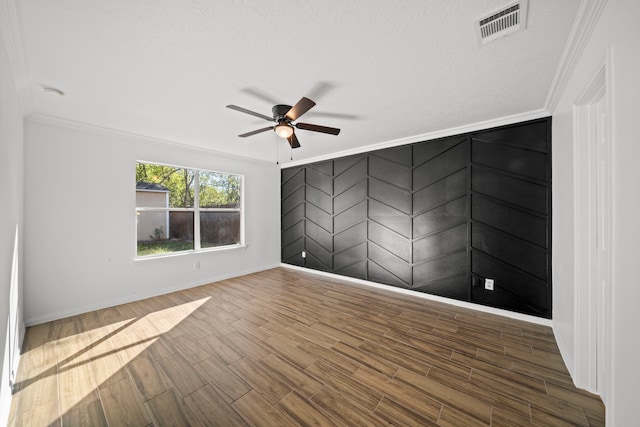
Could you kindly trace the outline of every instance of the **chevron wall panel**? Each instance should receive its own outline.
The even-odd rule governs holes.
[[[333,170],[332,161],[315,164],[305,166],[306,189],[306,203],[304,235],[307,267],[327,271],[333,271],[333,227],[332,223],[333,213]]]
[[[550,145],[550,118],[525,123],[392,148],[284,169],[282,173],[282,262],[404,288],[478,303],[550,318]],[[495,279],[495,291],[484,290],[485,278]]]
[[[413,289],[434,294],[460,299],[468,299],[469,287],[469,265],[467,253],[468,241],[468,193],[469,137],[453,137],[414,146],[413,183],[413,237],[412,241],[413,263]]]
[[[303,167],[295,168],[283,169],[281,175],[281,256],[282,261],[293,265],[304,266],[304,260],[301,255],[305,247],[304,236],[305,189],[305,172]]]
[[[485,304],[550,318],[551,301],[550,242],[550,119],[476,134],[472,137],[471,216],[471,248],[472,300]],[[494,278],[494,291],[484,290],[484,278]]]
[[[334,272],[352,277],[366,279],[367,241],[366,225],[367,217],[367,155],[357,155],[334,160],[334,232],[333,241],[336,248],[333,255],[334,267]]]
[[[370,280],[410,289],[412,282],[411,274],[412,266],[410,245],[411,239],[411,189],[412,185],[411,162],[412,154],[410,145],[398,148],[377,151],[369,154],[369,188],[368,235],[369,241],[368,250],[368,276]]]

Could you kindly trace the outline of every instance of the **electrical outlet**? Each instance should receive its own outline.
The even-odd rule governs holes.
[[[194,264],[194,269],[200,269],[200,261],[195,261]]]
[[[302,258],[306,258],[306,252],[304,251],[303,250],[301,254]]]
[[[485,289],[493,291],[494,289],[494,279],[486,278],[485,279]]]

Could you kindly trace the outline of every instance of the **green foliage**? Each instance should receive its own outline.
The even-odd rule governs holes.
[[[164,232],[162,227],[163,226],[154,228],[154,231],[153,235],[150,235],[149,238],[153,240],[160,240],[163,238],[164,234]]]
[[[199,171],[162,165],[143,163],[136,163],[136,182],[142,182],[160,184],[169,189],[169,207],[183,208],[194,206],[195,173],[199,173],[200,193],[200,207],[240,206],[240,188],[241,184],[239,176],[206,171]]]
[[[200,202],[200,207],[239,206],[240,202],[240,177],[235,175],[230,175],[204,171],[200,171],[199,176],[200,194],[199,192]]]
[[[174,240],[159,240],[157,241],[138,241],[137,246],[137,255],[140,256],[155,255],[195,249],[192,241]]]

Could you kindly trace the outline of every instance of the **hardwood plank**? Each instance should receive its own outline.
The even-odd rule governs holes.
[[[160,360],[158,363],[169,378],[181,396],[185,397],[207,384],[206,383],[195,368],[184,357],[179,354],[175,354]]]
[[[144,426],[149,425],[152,421],[148,413],[140,396],[129,379],[125,378],[115,383],[110,384],[100,390],[100,397],[108,424],[112,426]]]
[[[374,355],[368,354],[367,352],[360,349],[341,342],[339,342],[332,348],[336,351],[341,354],[350,358],[358,363],[362,364],[380,372],[385,375],[392,377],[398,368],[392,363]]]
[[[188,408],[174,391],[170,389],[158,395],[146,402],[146,405],[153,419],[154,424],[158,426],[163,426],[188,427],[196,425],[206,425],[197,420]]]
[[[241,332],[235,331],[220,338],[223,342],[233,349],[244,358],[248,358],[256,361],[268,355],[269,351],[255,340]]]
[[[482,422],[477,419],[466,414],[444,405],[442,409],[438,423],[439,426],[447,427],[457,427],[461,426],[472,427],[484,427],[489,426],[489,423]]]
[[[604,408],[602,401],[595,395],[583,390],[570,389],[564,386],[560,386],[552,383],[547,384],[548,395],[553,398],[559,399],[565,402],[582,407],[585,411],[590,411],[594,413],[601,413]]]
[[[127,367],[137,389],[145,401],[147,401],[172,388],[171,382],[165,373],[155,361],[149,357],[145,356],[140,356],[128,364]]]
[[[283,381],[287,383],[303,397],[308,398],[320,389],[322,384],[310,375],[275,354],[270,354],[261,360],[261,364],[270,372],[276,375]]]
[[[90,402],[78,404],[71,408],[62,415],[62,426],[75,426],[98,427],[102,426],[109,427],[102,407],[99,400],[90,400]]]
[[[232,404],[235,410],[246,420],[248,424],[259,427],[265,427],[280,426],[284,427],[291,426],[291,427],[301,425],[301,423],[296,423],[290,418],[286,416],[279,406],[274,406],[253,389]],[[296,413],[295,409],[293,412]]]
[[[437,426],[438,424],[432,420],[423,416],[419,413],[413,411],[405,407],[386,397],[384,397],[377,406],[374,411],[375,414],[389,422],[389,424],[397,425],[416,426]]]
[[[491,427],[524,427],[531,426],[531,420],[530,409],[527,416],[522,416],[518,414],[513,413],[509,411],[505,411],[497,407],[493,407],[492,410]]]
[[[341,330],[331,326],[321,323],[318,323],[311,325],[311,328],[326,335],[339,341],[356,347],[362,343],[363,339],[354,336]]]
[[[439,402],[423,394],[411,389],[408,385],[386,376],[370,368],[362,367],[353,374],[352,378],[381,393],[422,416],[435,421],[437,420],[442,406],[441,402]]]
[[[27,406],[28,409],[20,413],[15,413],[9,420],[8,427],[37,427],[41,426],[54,427],[58,427],[62,426],[62,422],[59,410],[58,401],[57,399],[38,405]]]
[[[575,416],[568,416],[564,411],[551,413],[534,405],[531,406],[532,424],[540,426],[565,426],[569,425],[576,426],[589,426],[589,422],[585,414],[583,413],[583,417]]]
[[[44,372],[33,378],[25,378],[18,382],[17,390],[14,395],[14,401],[12,406],[15,406],[15,412],[19,413],[23,413],[31,410],[35,407],[53,404],[57,407],[59,402],[58,389],[58,377],[54,368],[48,372]]]
[[[541,393],[547,393],[547,385],[544,380],[527,375],[520,372],[516,372],[493,364],[487,361],[481,360],[456,352],[452,353],[452,360],[471,367],[477,371],[482,372],[489,373],[506,381],[514,385],[519,385],[528,390],[535,390]]]
[[[313,355],[317,359],[348,374],[354,373],[360,366],[356,361],[333,350],[320,346],[308,341],[306,341],[298,345],[298,347],[307,353]]]
[[[434,368],[441,370],[446,371],[448,375],[456,377],[463,380],[468,380],[471,372],[471,368],[463,364],[451,360],[447,357],[442,357],[430,354],[410,345],[400,342],[394,347],[395,351],[406,356],[423,362]]]
[[[163,336],[159,336],[144,352],[149,355],[157,361],[161,359],[170,355],[175,354],[176,350],[169,342],[169,339]]]
[[[218,425],[225,426],[246,426],[247,424],[233,408],[220,394],[217,390],[208,385],[199,389],[192,393],[184,399],[185,403],[189,407],[196,418],[200,420],[203,425],[214,423]]]
[[[510,384],[487,373],[474,371],[470,380],[473,383],[482,383],[485,389],[492,390],[496,393],[506,396],[517,396],[529,402],[533,411],[534,406],[538,407],[543,412],[550,412],[554,414],[559,414],[562,418],[579,425],[583,425],[587,422],[582,408],[560,400],[552,398],[544,394],[536,392],[527,392],[517,385]]]
[[[379,392],[368,386],[352,379],[341,371],[322,362],[318,361],[304,371],[314,376],[319,381],[341,393],[365,408],[373,411],[380,402],[384,394]]]
[[[369,411],[359,406],[345,397],[337,391],[323,386],[310,400],[317,405],[333,417],[341,421],[348,426],[361,426],[365,427],[376,426],[387,426],[388,422]]]
[[[230,403],[236,400],[251,390],[251,387],[239,376],[229,368],[229,366],[215,356],[212,356],[194,366],[200,375],[206,382],[222,391],[222,396]]]
[[[258,364],[248,359],[244,358],[233,363],[230,367],[234,371],[257,391],[273,404],[278,402],[291,391],[291,387],[279,379],[271,375],[263,368]]]
[[[315,362],[316,359],[310,354],[299,348],[295,342],[293,342],[285,337],[278,336],[274,337],[271,337],[263,342],[268,346],[271,351],[284,359],[297,366],[298,368],[303,370],[310,365]],[[291,342],[294,345],[290,345]]]
[[[287,330],[294,333],[315,344],[326,348],[330,348],[337,343],[337,339],[324,334],[306,325],[298,324],[297,323],[290,326]]]
[[[331,418],[308,400],[302,397],[295,392],[291,392],[280,401],[277,406],[282,409],[286,413],[300,426],[315,426],[319,427],[324,426],[334,426],[339,425],[336,420]]]
[[[207,347],[208,345],[209,353],[217,356],[228,364],[229,364],[241,358],[242,355],[219,339],[219,337],[213,334],[200,339]]]
[[[431,365],[404,355],[386,347],[369,341],[366,341],[357,348],[362,351],[366,352],[367,354],[374,355],[381,359],[394,364],[394,365],[403,367],[422,375],[426,375],[431,367]]]
[[[497,408],[510,414],[514,414],[519,417],[530,418],[530,411],[529,404],[525,401],[520,399],[518,394],[512,395],[508,393],[501,393],[492,388],[484,388],[472,383],[467,379],[461,379],[458,377],[447,375],[446,371],[436,368],[432,368],[427,377],[457,390],[470,396],[472,396],[488,405],[492,405],[494,410]]]
[[[479,400],[474,396],[470,396],[463,392],[428,378],[423,377],[400,367],[396,375],[396,379],[414,388],[415,390],[456,410],[470,416],[483,423],[487,424],[490,422],[491,406]]]
[[[91,373],[87,365],[88,361],[84,360],[70,365],[68,364],[59,368],[58,375],[58,393],[61,413],[64,414],[72,409],[82,401],[84,406],[99,400],[96,385],[92,380]]]
[[[393,330],[387,333],[389,335],[400,343],[407,344],[423,352],[429,353],[433,355],[447,359],[451,357],[453,350],[452,348],[437,344],[432,343],[415,336],[415,332],[412,334],[411,332],[416,330],[411,330],[405,333],[403,333],[397,330]],[[395,349],[398,344],[396,344]]]
[[[599,398],[575,388],[561,358],[551,328],[431,301],[424,300],[307,273],[277,268],[27,328],[9,418],[10,426],[109,425],[250,425],[480,425],[505,426],[546,425],[604,425],[605,411]]]

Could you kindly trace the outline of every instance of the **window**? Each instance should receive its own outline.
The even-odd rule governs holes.
[[[137,256],[159,255],[183,251],[199,251],[217,247],[240,246],[243,240],[241,202],[242,176],[238,175],[149,163],[136,162],[136,228]]]

